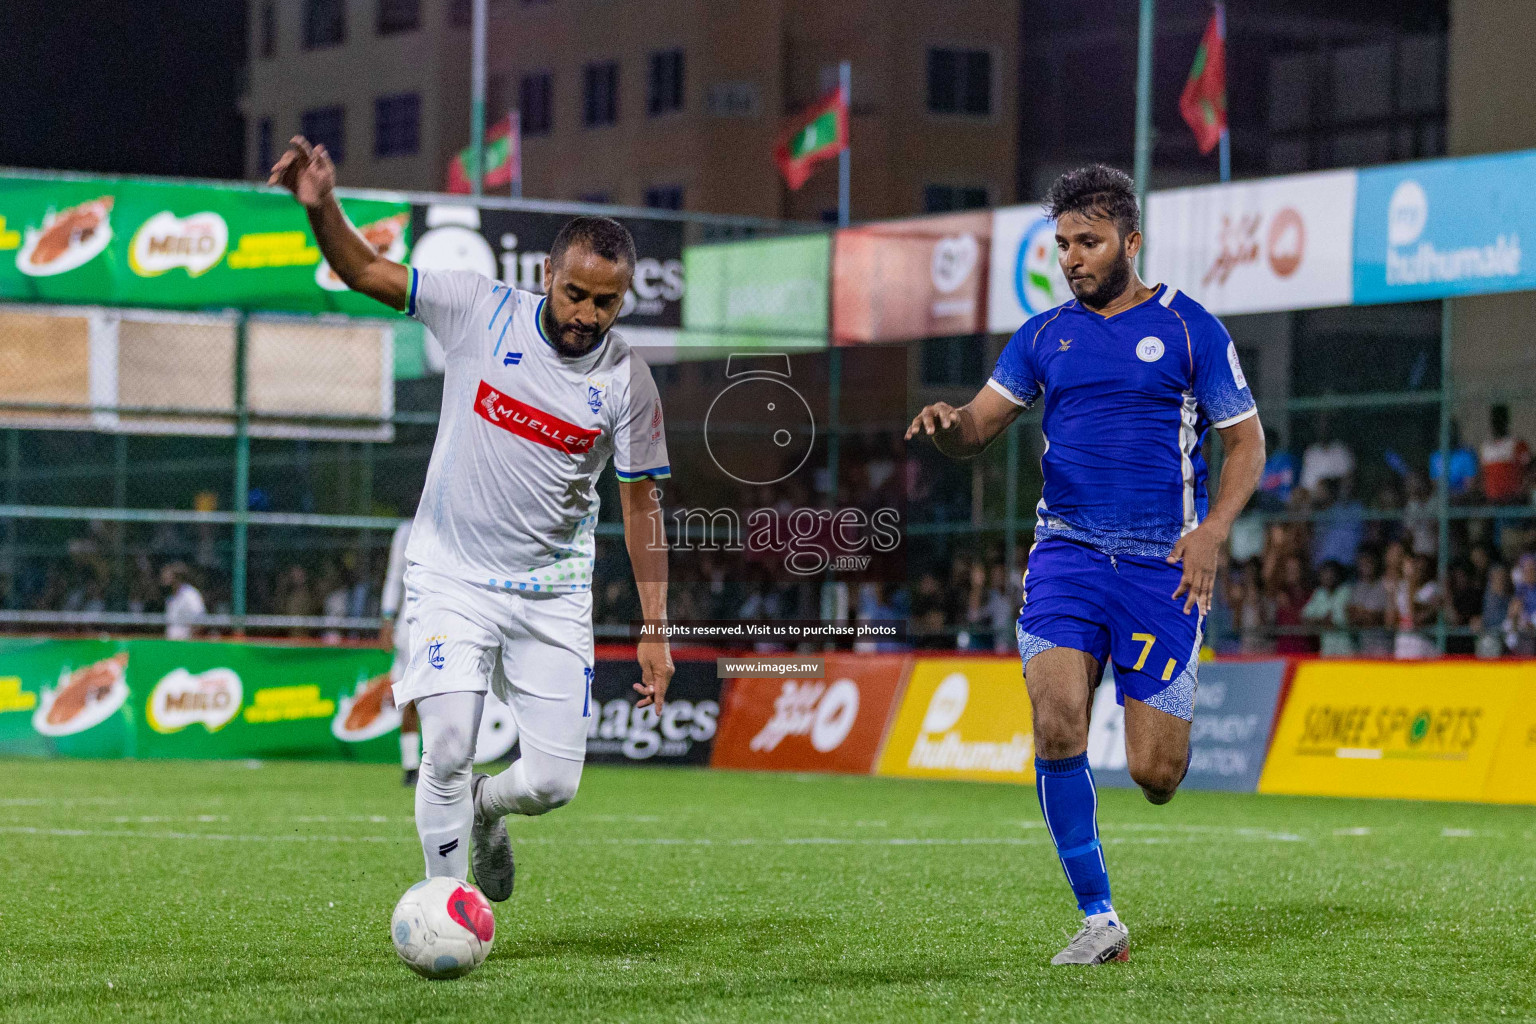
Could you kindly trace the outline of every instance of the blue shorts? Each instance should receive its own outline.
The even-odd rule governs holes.
[[[1030,555],[1024,582],[1024,601],[1017,628],[1019,650],[1025,669],[1033,656],[1057,646],[1091,654],[1103,667],[1112,662],[1119,704],[1128,696],[1187,721],[1192,720],[1202,633],[1201,615],[1197,610],[1183,611],[1185,596],[1171,598],[1182,577],[1182,568],[1159,558],[1127,555],[1112,556],[1073,541],[1050,539],[1039,542]]]

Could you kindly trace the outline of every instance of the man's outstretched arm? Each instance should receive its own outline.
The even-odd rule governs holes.
[[[1004,397],[992,385],[987,385],[966,405],[958,409],[942,402],[924,407],[914,419],[904,435],[907,441],[921,433],[930,436],[939,450],[950,458],[964,460],[977,456],[1018,417],[1023,408]]]
[[[288,149],[273,167],[267,183],[287,188],[305,209],[322,253],[332,269],[350,289],[369,296],[396,310],[404,310],[408,299],[410,275],[409,269],[378,254],[349,221],[334,195],[335,167],[324,146],[311,146],[303,136],[294,136]]]
[[[619,487],[623,516],[625,538],[646,625],[659,626],[667,622],[668,549],[655,482],[647,477],[628,482],[621,481]],[[637,646],[637,659],[642,671],[642,681],[634,687],[642,695],[637,707],[654,706],[660,713],[674,669],[668,640],[662,636],[649,639],[642,637]]]

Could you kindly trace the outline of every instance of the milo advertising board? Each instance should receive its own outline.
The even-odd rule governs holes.
[[[382,651],[153,640],[97,641],[0,640],[0,755],[225,758],[267,757],[326,758],[389,762],[398,756],[399,713],[392,704],[387,673],[389,655]]]
[[[376,316],[388,313],[376,302],[348,291],[323,260],[303,211],[288,195],[276,191],[100,178],[53,178],[0,176],[0,300],[187,308],[229,307],[298,312],[337,312]],[[404,202],[343,197],[343,208],[380,253],[403,262],[409,247],[410,209]]]

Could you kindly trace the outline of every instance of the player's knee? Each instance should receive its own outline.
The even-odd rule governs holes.
[[[441,790],[452,790],[468,783],[472,775],[474,746],[472,738],[455,729],[446,729],[431,738],[424,751],[421,770],[421,778]]]
[[[1048,710],[1042,707],[1043,714],[1037,714],[1034,721],[1034,737],[1038,756],[1050,760],[1069,758],[1083,752],[1087,744],[1086,724],[1064,710]]]
[[[1182,779],[1184,766],[1182,762],[1159,760],[1130,765],[1129,769],[1132,779],[1142,790],[1147,800],[1156,805],[1165,804],[1173,798]]]
[[[581,770],[580,761],[548,766],[542,766],[528,773],[526,778],[529,796],[539,807],[538,813],[543,813],[566,805],[574,799],[579,785]]]

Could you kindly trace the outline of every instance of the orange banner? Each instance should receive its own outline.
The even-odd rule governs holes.
[[[722,715],[711,763],[712,767],[744,769],[870,774],[909,660],[903,655],[830,654],[825,656],[824,679],[730,679],[722,703]]]

